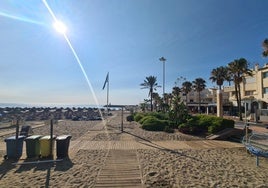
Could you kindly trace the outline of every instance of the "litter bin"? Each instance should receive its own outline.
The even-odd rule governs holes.
[[[70,140],[72,136],[70,135],[60,135],[62,136],[58,136],[56,139],[56,146],[57,158],[63,158],[68,157],[68,151]]]
[[[16,136],[13,136],[9,137],[5,139],[6,144],[6,148],[7,156],[6,154],[4,158],[7,159],[7,158],[10,159],[19,159],[22,155],[23,145],[23,141],[25,138],[25,136],[18,136],[18,140],[16,142]]]
[[[45,136],[41,137],[39,141],[40,141],[40,156],[43,157],[48,157],[53,156],[55,141],[56,136],[53,135],[52,140],[52,149],[50,144],[51,140],[51,136],[49,135],[47,136]]]
[[[33,132],[31,126],[25,125],[21,127],[20,135],[28,137],[29,136],[33,134]]]
[[[33,135],[29,137],[28,136],[25,140],[26,144],[26,150],[27,158],[38,157],[39,157],[40,153],[40,143],[39,139],[43,136],[39,135]]]

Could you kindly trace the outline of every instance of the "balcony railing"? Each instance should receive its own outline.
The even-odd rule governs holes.
[[[235,91],[235,87],[233,86],[225,86],[223,89],[224,92],[230,92]]]

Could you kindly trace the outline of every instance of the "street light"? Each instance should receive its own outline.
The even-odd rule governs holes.
[[[166,59],[163,57],[159,58],[159,59],[162,63],[163,61],[163,97],[164,99],[165,89],[165,65]]]

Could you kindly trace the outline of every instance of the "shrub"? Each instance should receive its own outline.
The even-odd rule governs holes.
[[[182,123],[178,126],[178,130],[183,133],[188,134],[192,133],[191,132],[191,126],[187,123]]]
[[[144,121],[142,124],[142,128],[149,131],[163,131],[166,125],[167,126],[168,126],[166,121],[162,121],[152,116],[148,116]]]
[[[235,121],[230,119],[223,119],[222,124],[223,127],[226,128],[234,128],[235,124]]]
[[[168,115],[164,113],[156,112],[151,112],[146,115],[155,117],[160,120],[168,120]]]
[[[137,123],[138,122],[144,117],[144,114],[140,113],[138,113],[134,115],[134,119]]]
[[[130,122],[134,121],[134,116],[132,115],[130,115],[126,117],[126,119],[129,123]]]
[[[221,118],[217,117],[219,118],[215,118],[211,125],[208,128],[208,133],[212,134],[218,132],[227,128],[234,128],[234,124],[235,124],[234,120],[232,120]]]
[[[174,133],[174,129],[169,126],[165,126],[164,129],[165,132],[170,133]]]
[[[194,134],[198,133],[207,132],[210,134],[212,134],[220,131],[226,128],[234,128],[234,126],[235,122],[233,120],[225,119],[219,117],[204,115],[196,115],[198,116],[193,116],[189,119],[187,119],[187,122],[179,125],[178,129],[181,132],[189,134]]]

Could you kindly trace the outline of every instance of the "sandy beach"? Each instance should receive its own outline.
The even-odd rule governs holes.
[[[70,134],[72,137],[69,149],[69,158],[65,158],[63,161],[31,164],[14,165],[13,162],[21,163],[37,161],[37,159],[27,159],[25,152],[25,143],[23,154],[19,161],[6,160],[2,159],[6,152],[3,146],[3,138],[1,139],[2,145],[0,149],[0,187],[268,187],[268,159],[260,158],[259,168],[255,163],[255,157],[247,153],[242,144],[222,141],[210,141],[176,132],[172,134],[160,132],[150,132],[140,129],[138,124],[134,122],[129,123],[124,120],[124,133],[121,132],[121,117],[118,115],[109,118],[106,122],[98,121],[62,121],[54,126],[54,135]],[[34,129],[34,134],[38,134],[45,135],[49,134],[49,126],[45,126]],[[120,169],[123,173],[119,173]]]

